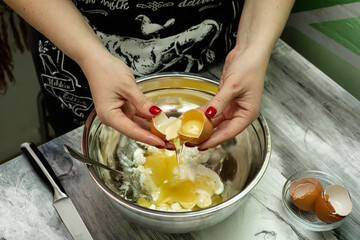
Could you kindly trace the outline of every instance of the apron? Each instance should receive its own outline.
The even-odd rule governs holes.
[[[135,77],[139,77],[158,72],[172,71],[196,72],[217,59],[224,59],[229,51],[235,46],[237,29],[242,8],[244,2],[235,0],[176,0],[172,1],[126,0],[73,0],[74,3],[99,38],[111,53],[126,63],[132,71]],[[93,107],[91,93],[86,79],[78,65],[64,54],[53,44],[36,30],[30,29],[30,46],[36,70],[44,97],[48,120],[55,131],[56,135],[60,135],[84,124],[88,115]]]

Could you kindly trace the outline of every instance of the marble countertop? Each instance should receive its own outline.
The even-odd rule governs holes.
[[[167,234],[147,229],[128,222],[118,213],[91,179],[84,164],[72,160],[61,147],[66,143],[80,149],[82,126],[41,146],[40,149],[47,159],[62,183],[69,196],[74,203],[94,239],[360,239],[360,211],[359,207],[360,195],[359,187],[360,177],[360,102],[325,75],[286,44],[280,40],[273,51],[267,73],[261,111],[269,126],[272,140],[272,149],[270,163],[262,179],[250,193],[244,204],[228,218],[215,226],[196,232],[181,234]],[[22,155],[0,165],[0,240],[21,239],[73,239],[52,206],[53,197],[51,190],[40,179],[26,158]],[[293,174],[305,170],[320,170],[340,178],[350,192],[353,203],[353,210],[341,226],[333,230],[322,232],[313,232],[299,226],[287,215],[281,201],[281,192],[286,179]],[[206,76],[220,77],[222,64],[211,67],[201,73]]]

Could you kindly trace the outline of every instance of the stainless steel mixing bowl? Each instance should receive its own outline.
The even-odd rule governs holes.
[[[228,189],[226,200],[219,204],[208,208],[189,212],[169,212],[147,209],[132,203],[119,195],[119,188],[121,181],[107,172],[91,166],[87,167],[92,178],[102,190],[116,208],[129,220],[138,224],[164,232],[176,233],[189,232],[206,228],[215,224],[225,219],[240,207],[249,193],[260,180],[265,172],[269,162],[271,146],[269,129],[264,118],[261,114],[254,122],[241,133],[233,139],[224,143],[215,150],[212,157],[213,165],[209,164],[219,175]],[[202,105],[211,99],[217,91],[218,82],[216,80],[193,74],[179,73],[163,73],[149,76],[138,79],[138,85],[145,95],[170,116],[179,116],[182,112]],[[119,158],[123,164],[132,164],[132,154],[137,146],[134,141],[102,124],[93,111],[86,121],[82,139],[82,150],[84,154],[98,161],[120,169]]]

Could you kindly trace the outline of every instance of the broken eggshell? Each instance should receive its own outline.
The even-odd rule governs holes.
[[[158,115],[153,118],[151,124],[151,132],[164,140],[171,140],[177,137],[183,142],[187,142],[193,145],[198,145],[208,139],[211,134],[213,129],[213,125],[211,120],[205,116],[204,112],[198,109],[190,109],[182,114],[179,118],[172,117],[168,118],[165,113],[162,112]]]
[[[330,223],[336,222],[341,220],[345,217],[351,212],[352,208],[352,202],[350,198],[349,194],[345,187],[340,185],[336,184],[328,186],[325,190],[316,201],[314,210],[317,217],[321,220],[325,222]]]
[[[290,197],[294,205],[301,210],[306,211],[313,211],[315,206],[315,204],[318,198],[322,194],[323,190],[322,186],[318,180],[312,177],[303,177],[291,183],[289,190]]]
[[[212,133],[213,127],[212,121],[206,117],[205,113],[198,109],[191,109],[191,110],[184,112],[180,118],[182,123],[180,128],[178,132],[179,139],[183,142],[187,142],[193,145],[198,145],[208,139]]]
[[[167,115],[163,112],[159,113],[156,117],[152,118],[151,125],[151,132],[157,136],[164,140],[170,140],[178,136],[177,130],[181,127],[181,123],[180,119],[173,117],[167,117]]]

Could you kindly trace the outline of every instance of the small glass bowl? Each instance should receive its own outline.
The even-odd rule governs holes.
[[[303,211],[299,209],[292,203],[289,192],[289,188],[292,182],[304,177],[312,177],[317,179],[320,183],[324,190],[328,185],[338,184],[343,185],[339,179],[327,173],[319,171],[311,170],[299,172],[289,177],[285,183],[283,187],[282,194],[282,202],[286,211],[293,220],[302,227],[312,231],[326,231],[334,229],[338,227],[343,223],[346,218],[334,223],[327,223],[322,221],[318,219],[314,212],[314,211],[309,212]]]

